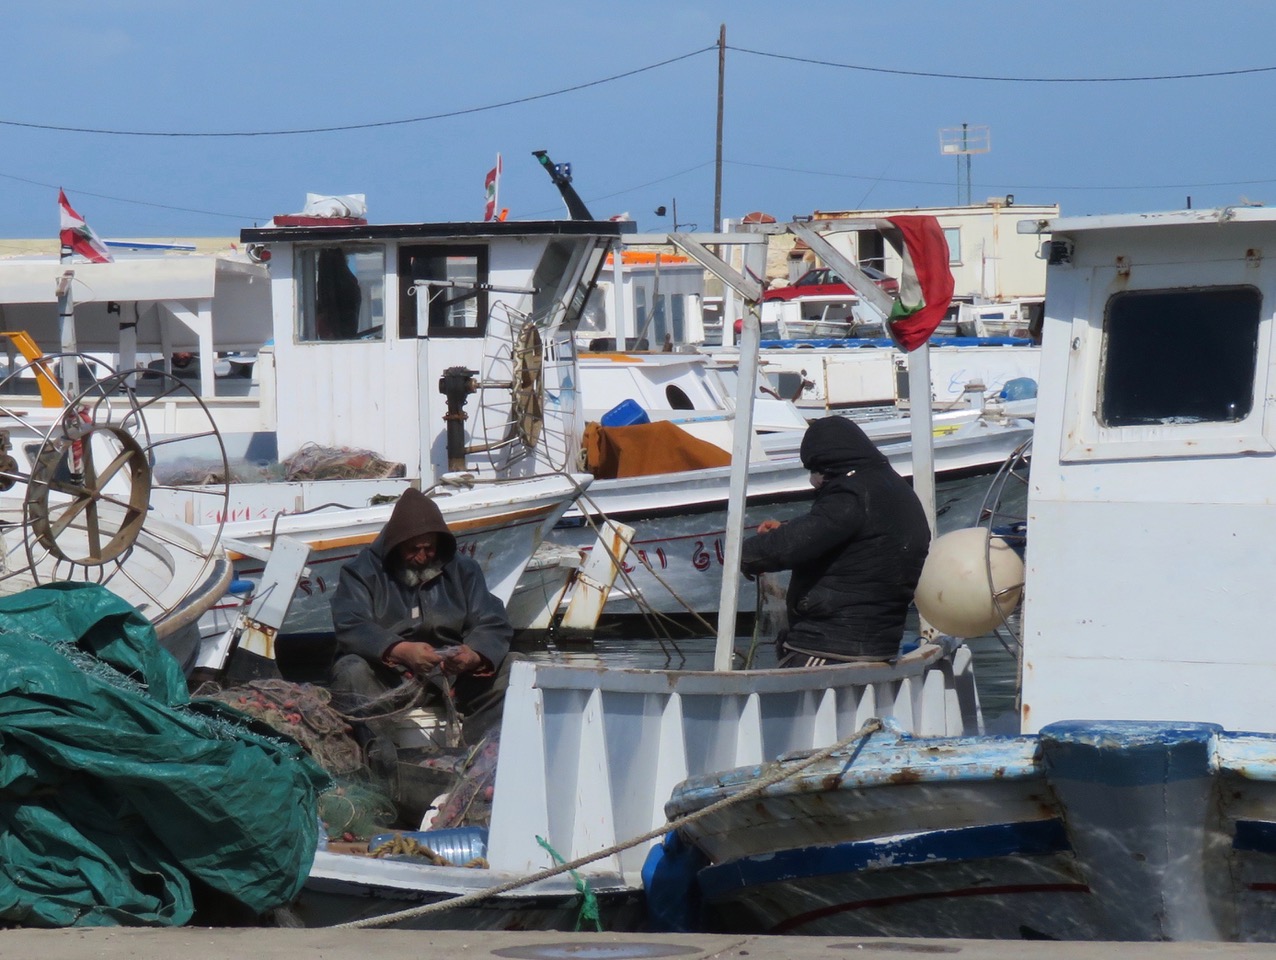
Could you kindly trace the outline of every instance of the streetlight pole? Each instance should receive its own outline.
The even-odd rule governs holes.
[[[721,230],[722,157],[724,106],[724,92],[726,33],[725,24],[721,24],[719,40],[716,144],[714,204],[713,213],[713,230]]]

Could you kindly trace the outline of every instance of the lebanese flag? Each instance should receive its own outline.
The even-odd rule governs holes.
[[[910,352],[925,343],[943,320],[948,310],[954,290],[954,281],[949,265],[949,252],[945,236],[936,218],[932,216],[901,216],[878,221],[878,229],[901,255],[903,262],[898,298],[893,307],[887,325],[892,339],[903,349]]]
[[[60,226],[60,241],[62,247],[95,263],[108,263],[114,261],[105,245],[79,214],[70,205],[63,190],[59,190]]]
[[[498,152],[495,167],[487,173],[485,180],[486,203],[483,221],[491,221],[495,216],[498,200],[499,180],[502,168],[501,157]]]

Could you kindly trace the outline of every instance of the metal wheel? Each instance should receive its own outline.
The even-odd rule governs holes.
[[[229,564],[219,543],[229,500],[230,473],[220,433],[199,396],[176,377],[148,370],[145,395],[136,388],[143,375],[136,371],[121,373],[87,356],[47,356],[0,379],[0,393],[13,394],[20,383],[44,375],[58,362],[82,363],[80,380],[90,384],[60,410],[0,407],[5,436],[0,442],[0,489],[12,490],[3,502],[4,565],[0,572],[0,593],[55,581],[95,582],[108,587],[145,613],[161,635],[194,619],[187,602],[194,596],[205,597],[229,576]],[[196,458],[202,463],[200,484],[188,485],[162,479],[177,464]]]
[[[547,340],[549,331],[544,318],[519,312],[503,304],[492,311],[479,382],[480,397],[473,434],[476,448],[490,453],[497,471],[528,470],[527,463],[534,463],[533,471],[574,469],[580,450],[579,437],[575,436],[575,386],[572,376],[574,350],[569,341]],[[544,415],[548,403],[563,415],[564,422],[560,427],[552,417],[548,426]]]
[[[515,343],[513,357],[513,382],[512,391],[514,428],[525,446],[531,448],[536,447],[544,421],[544,385],[543,381],[542,340],[539,330],[534,324],[528,323],[521,330]]]
[[[1027,504],[1032,442],[1030,438],[1017,448],[1002,465],[994,476],[981,508],[979,524],[989,531],[985,559],[988,565],[988,583],[994,583],[991,560],[991,548],[994,537],[1002,540],[1023,559],[1027,542]],[[994,631],[1007,650],[1017,657],[1022,647],[1021,607],[1002,612],[1002,625]],[[1001,612],[1003,598],[1023,589],[1024,583],[1004,585],[994,593],[995,608]]]
[[[67,410],[68,422],[47,437],[33,466],[27,500],[27,517],[34,537],[39,546],[58,559],[79,566],[99,566],[122,556],[134,544],[144,525],[149,507],[151,473],[144,450],[132,435],[113,424],[79,424],[77,413]],[[117,523],[107,524],[100,508],[105,504],[114,504],[123,512]],[[104,463],[97,462],[105,450],[110,459]],[[50,494],[63,494],[65,499],[51,498]]]

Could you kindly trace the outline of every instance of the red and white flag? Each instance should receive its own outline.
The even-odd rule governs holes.
[[[483,221],[491,221],[496,214],[499,189],[499,180],[502,168],[501,157],[498,152],[495,167],[488,172],[485,179],[486,203]]]
[[[878,229],[901,255],[903,261],[898,298],[888,319],[889,334],[905,351],[912,351],[926,342],[944,318],[950,305],[955,283],[951,272],[948,246],[942,229],[934,216],[899,216],[878,222]]]
[[[60,241],[63,248],[81,256],[94,263],[107,263],[114,261],[105,245],[79,214],[70,205],[63,190],[59,190],[60,228]]]

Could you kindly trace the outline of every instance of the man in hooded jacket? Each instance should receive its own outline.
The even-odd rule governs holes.
[[[885,660],[897,655],[908,610],[929,548],[930,530],[922,505],[913,490],[854,422],[836,415],[811,422],[803,439],[799,453],[817,491],[809,513],[784,523],[766,519],[742,546],[742,571],[747,575],[791,569],[792,574],[786,598],[789,626],[780,639],[780,666],[808,666],[830,661]]]
[[[508,676],[509,651],[513,632],[502,601],[489,592],[479,563],[457,551],[456,541],[434,501],[412,487],[401,496],[380,536],[343,567],[330,605],[340,655],[333,669],[333,693],[343,710],[373,700],[409,680],[436,683],[442,679],[450,682],[466,740],[473,744],[499,723]],[[359,732],[373,766],[386,766],[393,758],[391,720],[367,721]]]

